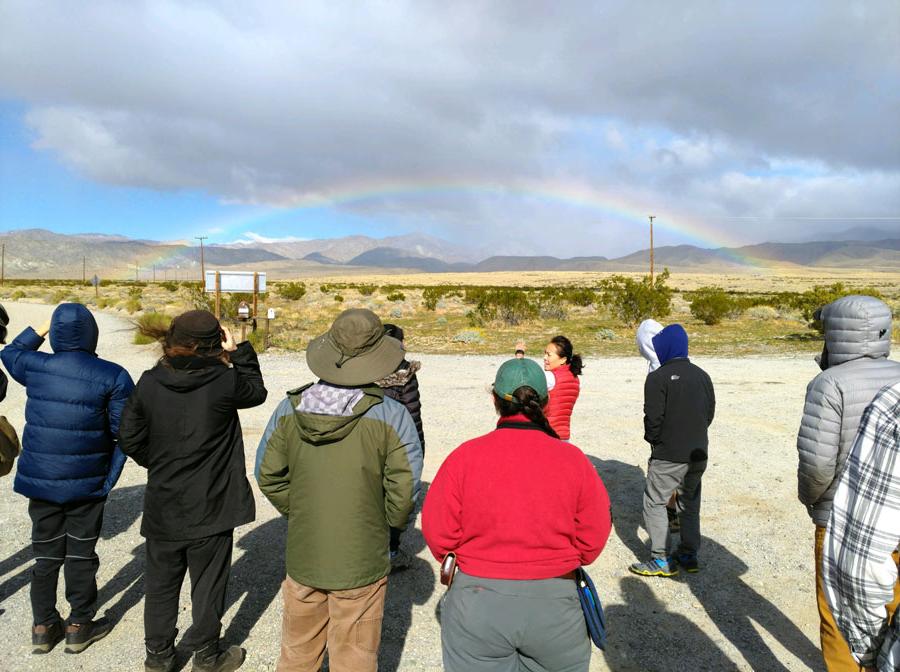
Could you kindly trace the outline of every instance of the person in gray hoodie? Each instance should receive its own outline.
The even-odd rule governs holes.
[[[816,526],[814,551],[817,599],[820,621],[820,634],[823,656],[827,671],[860,669],[836,625],[826,600],[822,578],[822,551],[826,528],[839,478],[852,445],[864,410],[882,387],[900,382],[900,363],[889,360],[892,322],[891,309],[882,301],[871,296],[851,295],[839,299],[823,307],[815,316],[823,322],[825,342],[822,354],[817,358],[822,371],[808,384],[797,444],[799,456],[798,479],[798,495]]]

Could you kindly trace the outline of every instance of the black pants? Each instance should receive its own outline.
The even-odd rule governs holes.
[[[179,595],[186,571],[190,574],[193,625],[182,641],[192,650],[198,650],[210,643],[218,641],[221,630],[221,620],[224,613],[227,587],[230,571],[233,540],[233,529],[218,535],[195,540],[173,541],[146,539],[145,601],[144,616],[146,647],[152,651],[161,651],[174,642],[179,605]]]
[[[32,546],[35,558],[35,564],[32,572],[31,597],[34,625],[47,625],[61,618],[56,606],[58,577],[60,568],[64,567],[66,598],[70,606],[69,622],[84,623],[92,620],[96,612],[97,588],[96,579],[99,563],[95,548],[101,529],[105,499],[58,504],[31,498],[28,511],[32,521]]]

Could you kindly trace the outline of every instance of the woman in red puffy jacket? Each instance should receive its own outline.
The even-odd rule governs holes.
[[[545,347],[543,358],[544,369],[546,373],[549,393],[549,401],[545,410],[546,416],[551,426],[562,440],[568,441],[570,437],[570,421],[572,412],[580,391],[579,377],[583,368],[581,356],[574,353],[572,343],[565,336],[557,335]]]

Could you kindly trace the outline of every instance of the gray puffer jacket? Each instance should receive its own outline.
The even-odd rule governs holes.
[[[854,295],[841,298],[824,307],[820,313],[825,330],[825,347],[819,363],[823,370],[808,385],[797,445],[799,454],[798,494],[816,525],[826,526],[838,480],[855,437],[863,411],[882,387],[900,381],[900,363],[888,360],[891,338],[891,309],[874,297]]]

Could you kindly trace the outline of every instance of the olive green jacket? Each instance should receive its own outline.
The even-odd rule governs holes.
[[[273,414],[261,440],[257,456],[257,478],[261,491],[288,520],[287,575],[301,584],[326,590],[350,589],[370,584],[389,574],[388,537],[389,527],[405,528],[418,494],[423,460],[416,427],[405,406],[385,396],[378,386],[363,386],[364,397],[352,408],[352,415],[340,416],[296,411],[307,386],[289,392]]]

